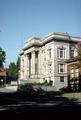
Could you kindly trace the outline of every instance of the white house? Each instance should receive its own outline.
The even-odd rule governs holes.
[[[65,86],[67,86],[67,65],[66,60],[72,58],[77,55],[76,48],[77,43],[80,41],[81,41],[81,38],[79,37],[70,36],[68,33],[63,33],[57,32],[59,33],[51,33],[46,36],[42,39],[37,37],[33,37],[27,40],[27,41],[24,45],[20,52],[20,82],[22,83],[26,82],[30,83],[35,82],[45,82],[46,79],[48,83],[49,82],[52,81],[53,84],[52,84],[56,89],[57,90],[62,87]]]

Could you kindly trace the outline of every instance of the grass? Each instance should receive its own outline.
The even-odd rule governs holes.
[[[62,96],[70,99],[79,99],[81,102],[81,92],[73,92],[71,93],[63,93]]]

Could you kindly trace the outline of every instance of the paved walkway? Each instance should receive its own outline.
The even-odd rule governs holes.
[[[12,92],[16,92],[17,90],[17,86],[7,86],[5,87],[0,87],[0,92],[4,92],[7,93]]]

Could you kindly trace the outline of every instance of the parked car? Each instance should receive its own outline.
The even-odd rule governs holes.
[[[25,85],[20,85],[17,90],[18,93],[24,93],[28,95],[43,94],[46,92],[42,89],[43,88],[36,86],[31,85],[33,84],[23,84]]]
[[[61,92],[70,92],[70,90],[68,86],[65,86],[59,89]]]

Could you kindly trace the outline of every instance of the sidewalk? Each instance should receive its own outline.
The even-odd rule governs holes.
[[[16,92],[17,90],[17,86],[13,86],[9,85],[11,86],[1,87],[0,88],[0,92],[10,93],[11,92]]]

